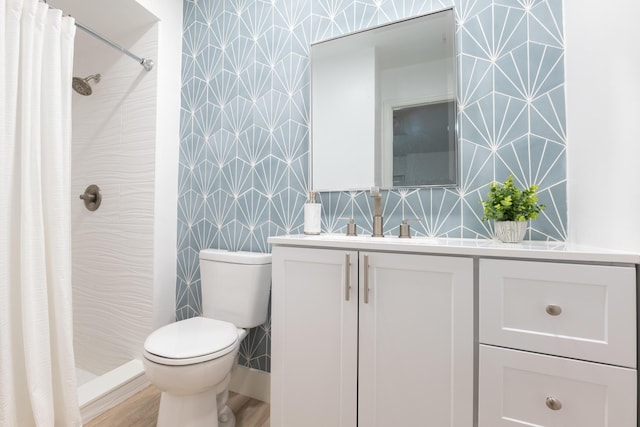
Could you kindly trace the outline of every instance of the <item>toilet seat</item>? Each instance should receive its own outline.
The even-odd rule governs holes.
[[[150,334],[144,344],[144,355],[148,360],[165,365],[187,365],[209,361],[223,356],[231,352],[236,348],[236,344],[239,340],[239,329],[231,323],[214,319],[202,317],[193,317],[164,326]]]

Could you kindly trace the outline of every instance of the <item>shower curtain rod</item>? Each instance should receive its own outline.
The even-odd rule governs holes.
[[[92,36],[97,39],[103,42],[120,51],[130,57],[143,66],[146,71],[149,71],[153,68],[154,64],[153,60],[149,59],[141,58],[131,52],[127,49],[115,43],[103,36],[81,23],[75,20],[75,25],[79,28]]]
[[[150,59],[141,58],[133,53],[127,49],[115,43],[88,27],[81,23],[76,20],[75,23],[76,27],[77,27],[99,40],[120,51],[130,57],[143,66],[146,71],[150,71],[154,66],[154,61]],[[47,6],[52,7],[52,6],[48,4],[47,0],[42,0]]]

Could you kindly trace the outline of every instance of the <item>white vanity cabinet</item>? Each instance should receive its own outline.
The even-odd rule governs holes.
[[[637,427],[636,315],[636,269],[632,266],[592,265],[495,259],[481,259],[479,269],[479,392],[478,412],[479,427],[522,426]]]
[[[471,258],[383,252],[273,246],[272,320],[271,425],[275,427],[375,427],[408,426],[470,427],[473,422],[473,262]]]
[[[557,242],[525,242],[516,245],[482,240],[354,237],[325,235],[270,237],[273,248],[272,320],[271,423],[272,427],[533,427],[638,427],[637,283],[640,272],[640,254],[604,251]]]

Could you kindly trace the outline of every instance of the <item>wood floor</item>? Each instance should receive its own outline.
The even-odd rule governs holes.
[[[125,401],[90,421],[84,427],[156,427],[158,410],[160,399],[160,391],[153,386],[149,386]],[[228,405],[236,416],[236,427],[270,427],[270,418],[269,404],[234,393],[230,393]]]

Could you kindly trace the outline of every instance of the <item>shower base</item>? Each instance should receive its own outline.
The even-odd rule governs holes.
[[[77,383],[78,387],[79,387],[94,379],[98,377],[99,376],[91,372],[78,367],[76,367],[76,373]]]
[[[77,369],[78,381],[78,397],[83,424],[87,422],[141,390],[150,384],[149,380],[145,377],[142,361],[134,359],[102,375],[97,376],[81,369]]]

